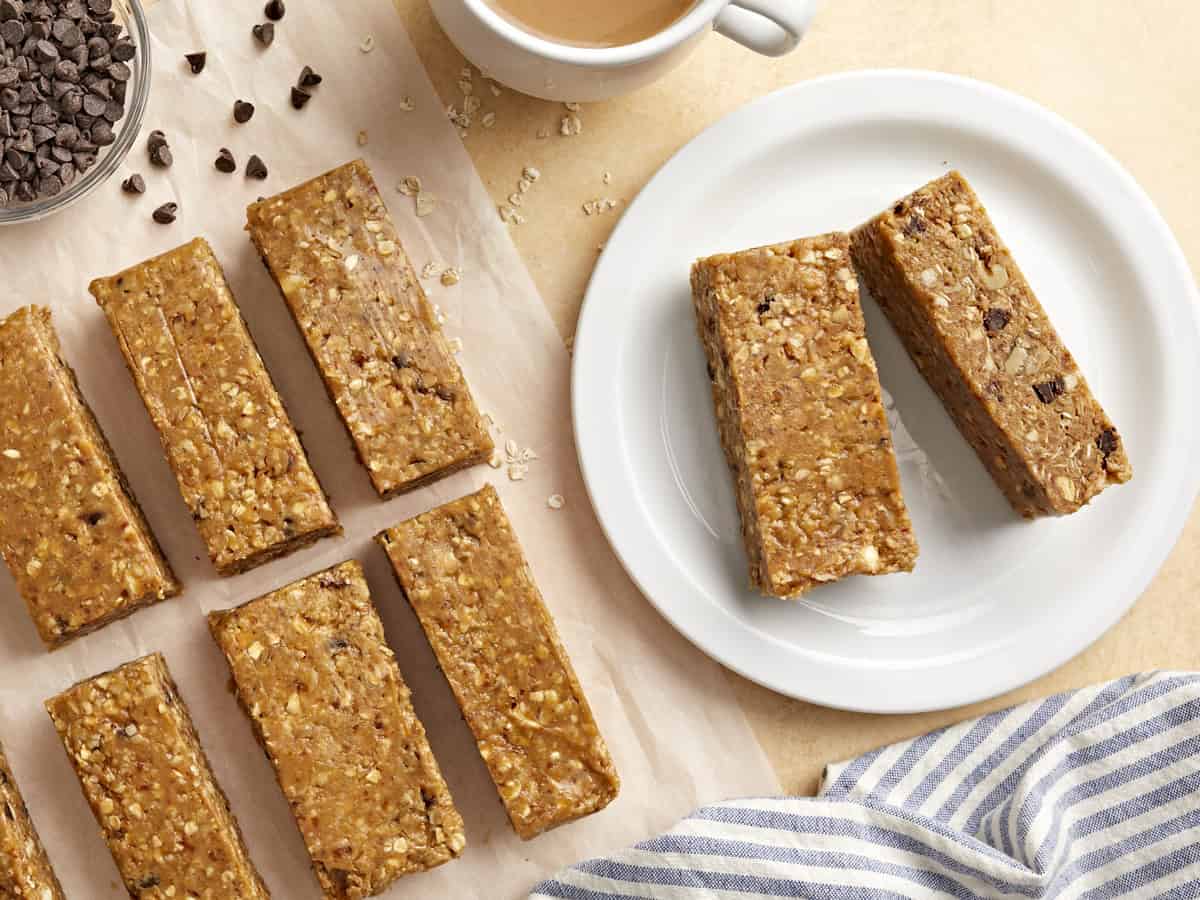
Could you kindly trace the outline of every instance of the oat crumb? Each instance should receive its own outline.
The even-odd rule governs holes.
[[[375,40],[373,35],[367,35],[361,43],[360,42],[359,48],[362,53],[371,53],[375,47]]]
[[[416,195],[415,203],[417,216],[422,218],[430,215],[436,207],[436,201],[435,197],[427,192],[422,192]]]
[[[565,498],[560,494],[552,494],[547,499],[547,504],[550,509],[555,510],[561,510],[565,504]]]
[[[454,267],[449,267],[440,275],[440,280],[443,286],[450,287],[458,284],[461,276],[459,270]]]
[[[575,136],[580,134],[583,128],[582,121],[578,115],[571,114],[562,118],[560,125],[560,134],[565,137]]]
[[[358,146],[366,146],[369,140],[369,136],[367,130],[360,130],[357,135],[357,142]]]
[[[397,186],[397,191],[407,196],[416,196],[420,194],[422,189],[422,181],[416,176],[406,176]]]
[[[411,96],[405,95],[399,100],[399,108],[403,111],[411,111],[415,109],[415,102]]]

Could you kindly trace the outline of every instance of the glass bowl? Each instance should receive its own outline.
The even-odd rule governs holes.
[[[117,132],[115,142],[101,150],[95,165],[57,195],[28,202],[18,202],[0,210],[0,226],[34,221],[47,217],[72,205],[110,178],[119,168],[138,137],[150,92],[151,72],[150,36],[141,0],[114,0],[113,9],[133,39],[137,51],[131,63],[132,73],[127,90],[125,115],[116,126]]]

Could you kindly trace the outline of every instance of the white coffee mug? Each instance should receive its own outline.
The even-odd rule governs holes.
[[[768,57],[785,55],[798,45],[815,11],[816,0],[699,0],[691,11],[664,31],[637,43],[609,48],[588,48],[557,43],[529,33],[502,16],[484,0],[431,0],[431,8],[444,30],[463,55],[490,78],[526,94],[557,101],[596,101],[626,93],[656,80],[684,60],[710,28]]]

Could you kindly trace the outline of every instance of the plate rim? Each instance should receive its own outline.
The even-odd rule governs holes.
[[[1200,467],[1191,470],[1161,528],[1162,540],[1129,567],[1127,595],[1089,624],[1045,654],[1046,659],[1013,678],[994,677],[981,684],[944,690],[942,699],[914,703],[883,691],[871,700],[852,699],[821,688],[819,684],[797,685],[751,670],[726,653],[718,655],[688,621],[648,589],[638,569],[629,559],[609,517],[615,518],[610,502],[604,499],[595,468],[589,461],[595,409],[588,407],[594,385],[588,380],[592,327],[610,261],[621,248],[622,239],[634,229],[640,211],[650,203],[656,189],[684,159],[738,121],[753,117],[766,108],[802,102],[794,98],[827,90],[831,84],[903,81],[938,84],[986,96],[1034,118],[1091,157],[1123,190],[1122,202],[1131,199],[1154,229],[1153,237],[1171,262],[1170,281],[1182,281],[1193,345],[1200,349],[1200,292],[1183,249],[1150,197],[1127,169],[1090,135],[1055,112],[1022,95],[990,83],[963,76],[921,69],[881,68],[841,72],[807,80],[767,94],[719,118],[682,146],[659,168],[630,205],[610,237],[591,275],[578,319],[571,371],[572,425],[584,485],[606,540],[643,596],[671,626],[708,657],[745,678],[782,695],[831,708],[857,712],[899,714],[938,711],[989,699],[1030,683],[1075,658],[1102,637],[1135,605],[1177,544],[1200,491]],[[1187,446],[1200,445],[1200,431],[1193,423]],[[1192,360],[1193,373],[1200,372],[1200,359]]]

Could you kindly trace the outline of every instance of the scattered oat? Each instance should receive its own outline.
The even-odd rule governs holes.
[[[505,452],[510,461],[516,460],[519,454],[519,447],[515,440],[510,439],[505,442]]]
[[[532,166],[526,166],[523,170],[522,177],[526,179],[531,183],[537,182],[541,175],[540,170]]]
[[[359,48],[362,53],[370,53],[375,47],[375,40],[373,35],[367,35],[361,43],[360,42]]]
[[[469,73],[459,80],[458,83],[459,90],[465,95],[473,95],[474,86],[469,74]]]
[[[515,482],[524,480],[528,473],[528,466],[522,465],[511,465],[508,469],[508,476],[510,480]]]
[[[499,452],[500,451],[494,451],[488,462],[489,466],[494,469],[500,469],[503,464],[503,460]]]
[[[436,207],[436,200],[434,196],[427,192],[422,192],[417,194],[415,203],[416,207],[416,215],[423,218],[432,214]]]
[[[411,111],[415,109],[415,102],[411,96],[405,95],[399,101],[399,108],[403,111]]]
[[[573,333],[566,338],[564,342],[566,347],[569,353],[573,353],[574,346],[575,340],[575,334]]]
[[[465,65],[460,71],[459,76],[461,80],[470,81],[473,77],[473,71],[470,65]]]
[[[482,102],[478,96],[472,95],[465,98],[464,103],[464,113],[468,115],[472,115],[478,112],[482,106]]]
[[[502,94],[502,90],[498,85],[493,82],[489,82],[488,86],[493,96],[498,97]]]
[[[583,126],[581,118],[577,115],[571,114],[562,118],[560,125],[560,134],[565,137],[575,136],[581,134]]]
[[[369,139],[368,132],[365,130],[360,130],[357,135],[357,142],[358,146],[366,146]]]
[[[509,203],[516,207],[518,207],[522,205],[524,201],[522,194],[518,192],[511,193],[508,198]]]
[[[564,107],[570,112],[577,113],[582,110],[581,104],[577,102],[565,102]]]
[[[460,280],[461,275],[458,269],[454,267],[449,267],[440,275],[440,280],[443,286],[450,287],[458,284]]]
[[[439,272],[439,266],[435,263],[431,261],[426,264],[423,268],[421,274],[421,279],[429,279],[435,277]]]
[[[606,185],[611,185],[613,177],[611,171],[605,171],[602,175],[602,182]]]
[[[489,111],[482,116],[481,123],[485,129],[494,127],[496,120],[496,114]]]
[[[547,504],[550,509],[555,510],[561,510],[565,504],[565,498],[560,494],[552,494],[547,499]]]
[[[518,189],[520,193],[525,193],[529,191],[533,183],[529,178],[523,176],[518,182]]]
[[[453,353],[456,354],[460,353],[464,347],[462,339],[459,337],[453,337],[448,340],[448,345]]]
[[[406,176],[397,186],[397,190],[406,196],[416,196],[420,194],[422,190],[422,183],[419,177],[415,176]]]

